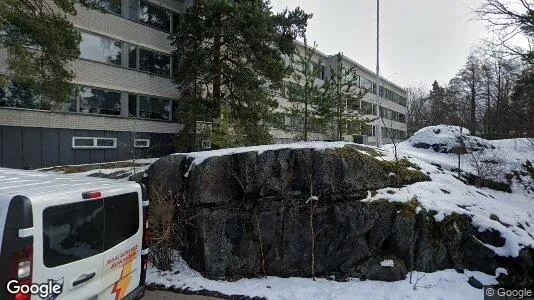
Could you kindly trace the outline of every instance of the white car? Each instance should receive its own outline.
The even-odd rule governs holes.
[[[143,297],[148,254],[146,230],[146,218],[148,203],[145,187],[137,183],[94,178],[77,175],[68,175],[0,168],[0,299],[132,299],[139,299]]]

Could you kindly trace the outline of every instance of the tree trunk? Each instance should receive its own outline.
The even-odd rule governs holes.
[[[475,78],[472,79],[471,85],[470,106],[470,126],[471,134],[475,135],[477,130],[476,125],[476,95]]]
[[[221,82],[222,72],[221,51],[222,47],[222,18],[219,14],[215,25],[217,29],[214,36],[213,53],[214,61],[213,68],[213,93],[212,114],[213,118],[219,118],[221,114],[222,90],[221,92],[222,84]]]

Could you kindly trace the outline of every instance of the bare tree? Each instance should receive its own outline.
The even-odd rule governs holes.
[[[428,89],[422,82],[417,85],[411,86],[407,88],[408,95],[407,108],[407,115],[408,135],[412,134],[418,130],[429,125],[428,120],[428,103],[427,99],[428,93]]]
[[[513,1],[493,0],[485,0],[481,6],[475,10],[479,18],[487,22],[494,31],[499,37],[499,41],[497,45],[503,48],[502,52],[511,55],[520,57],[530,64],[534,64],[534,2],[530,0],[517,0]],[[526,38],[527,46],[526,48],[515,45],[512,45],[511,41],[520,37],[522,35]]]

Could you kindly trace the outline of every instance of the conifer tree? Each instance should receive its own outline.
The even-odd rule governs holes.
[[[294,39],[303,33],[311,15],[305,13],[299,8],[292,11],[286,10],[277,14],[272,13],[269,0],[196,0],[185,11],[172,39],[178,69],[176,81],[180,93],[192,86],[199,90],[198,99],[204,103],[206,114],[198,117],[206,121],[212,121],[220,117],[223,104],[228,106],[231,120],[235,121],[235,130],[241,130],[247,144],[262,143],[268,139],[268,129],[265,125],[277,103],[273,98],[287,73],[283,55],[292,55],[295,50]]]
[[[360,102],[364,95],[364,91],[360,89],[359,82],[359,76],[356,72],[356,67],[352,66],[348,66],[343,63],[343,54],[339,53],[334,57],[335,59],[330,67],[330,75],[327,79],[324,88],[328,96],[327,101],[322,103],[318,113],[324,118],[331,121],[333,137],[336,140],[343,140],[344,133],[361,133],[361,127],[372,120],[363,117],[364,114],[373,114],[369,111],[363,112],[360,107]]]
[[[84,7],[105,12],[109,6],[120,2],[120,0],[1,0],[0,5],[0,46],[6,48],[8,53],[8,79],[4,78],[0,81],[4,86],[11,81],[27,87],[27,89],[43,95],[47,98],[59,102],[67,99],[70,86],[69,82],[75,76],[69,68],[68,63],[79,57],[79,45],[81,38],[79,31],[75,29],[67,17],[76,15],[75,3],[79,3]]]
[[[313,58],[316,52],[317,44],[310,46],[307,44],[307,40],[304,36],[304,45],[290,58],[292,74],[286,84],[287,98],[290,106],[286,108],[287,115],[291,118],[293,124],[291,130],[296,132],[296,140],[308,141],[310,131],[316,131],[320,127],[324,127],[326,118],[321,118],[318,110],[322,107],[326,107],[326,94],[318,80],[321,76],[324,80],[325,68],[324,61],[320,58]]]

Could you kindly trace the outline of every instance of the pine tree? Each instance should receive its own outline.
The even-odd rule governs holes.
[[[230,119],[235,120],[235,130],[242,130],[247,143],[263,143],[269,128],[261,123],[268,120],[277,103],[272,97],[281,86],[287,71],[282,55],[292,55],[295,50],[294,39],[306,29],[307,21],[311,16],[298,8],[292,11],[286,10],[278,14],[273,14],[267,0],[197,0],[187,9],[171,41],[175,48],[174,53],[178,63],[176,82],[180,93],[193,86],[199,89],[198,98],[205,106],[206,114],[198,117],[208,122],[220,118],[222,106],[227,105],[230,111]]]
[[[356,67],[352,66],[349,67],[343,63],[343,56],[339,52],[335,57],[335,61],[330,67],[330,75],[327,79],[324,88],[328,96],[328,101],[321,103],[322,105],[319,110],[319,114],[324,118],[328,119],[333,126],[332,131],[334,140],[344,140],[344,133],[362,133],[362,127],[371,120],[362,116],[365,114],[373,114],[369,111],[363,112],[360,107],[360,102],[365,94],[359,87],[359,76],[356,72]]]
[[[324,126],[326,119],[320,117],[319,109],[326,106],[326,94],[323,88],[319,83],[317,79],[324,76],[325,70],[324,61],[320,58],[314,58],[316,52],[317,42],[311,48],[308,44],[305,36],[304,43],[300,49],[290,58],[292,73],[290,77],[290,81],[286,82],[287,98],[290,106],[286,108],[287,115],[291,118],[293,124],[291,131],[296,132],[295,139],[308,141],[310,131],[317,131],[317,129]]]
[[[75,3],[79,3],[86,8],[96,9],[105,12],[110,3],[120,2],[120,0],[1,0],[0,4],[0,45],[8,50],[8,76],[10,81],[26,86],[30,90],[34,91],[58,102],[63,101],[67,99],[70,87],[69,81],[75,76],[69,68],[68,63],[79,57],[79,44],[81,40],[80,34],[69,20],[67,16],[76,14]],[[0,82],[7,84],[8,80],[4,79]]]

